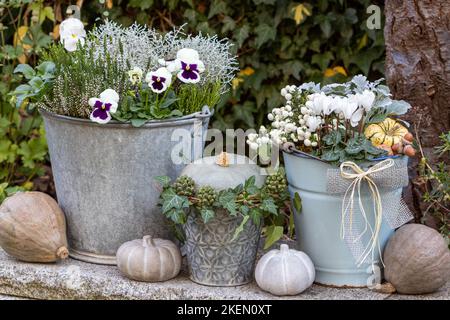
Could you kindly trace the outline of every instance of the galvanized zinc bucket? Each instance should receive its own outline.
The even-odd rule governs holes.
[[[83,261],[102,264],[116,264],[115,254],[120,245],[133,239],[137,239],[149,234],[155,237],[168,238],[170,233],[167,222],[157,206],[160,192],[153,180],[155,176],[167,175],[174,179],[179,175],[186,163],[202,156],[203,147],[209,120],[212,114],[207,107],[201,112],[175,119],[148,122],[138,129],[130,125],[112,121],[107,124],[98,124],[86,119],[81,119],[58,115],[40,109],[44,119],[48,144],[58,201],[66,216],[71,257]],[[173,163],[172,157],[186,162]]]
[[[186,237],[184,248],[186,252],[191,280],[202,285],[215,286],[235,286],[247,284],[252,281],[254,268],[260,235],[261,227],[255,225],[251,219],[246,224],[242,232],[233,240],[236,228],[238,228],[243,218],[230,216],[226,210],[221,209],[216,211],[216,215],[212,220],[205,224],[199,213],[191,213],[188,217],[186,224],[183,226]]]
[[[315,265],[316,273],[315,282],[322,284],[341,287],[345,286],[354,287],[362,287],[370,285],[374,279],[372,266],[365,264],[358,266],[347,244],[341,237],[341,221],[342,195],[335,195],[327,192],[327,170],[334,167],[324,162],[298,154],[283,152],[289,189],[292,198],[298,193],[302,202],[302,211],[295,214],[295,229],[299,249],[309,255]],[[361,198],[368,217],[369,223],[373,228],[374,222],[374,214],[372,198],[367,190],[363,190]],[[381,251],[394,232],[383,217],[379,238]],[[402,192],[402,188],[394,190],[394,196],[400,203]],[[380,262],[378,251],[374,258]],[[364,225],[356,226],[364,229]],[[370,241],[365,236],[365,241]],[[379,275],[381,278],[381,267]]]

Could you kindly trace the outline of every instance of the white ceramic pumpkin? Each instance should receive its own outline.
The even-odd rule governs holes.
[[[255,270],[255,278],[257,283],[260,288],[275,295],[295,295],[301,293],[313,284],[315,277],[315,271],[314,266],[310,258],[303,252],[291,249],[285,244],[281,244],[280,250],[276,249],[270,251],[263,256],[259,261]]]
[[[181,255],[177,246],[172,242],[168,240],[153,238],[150,236],[144,236],[143,239],[134,240],[124,243],[118,250],[116,256],[118,269],[129,278],[135,280],[149,282],[158,282],[168,280],[178,275],[181,267]]]

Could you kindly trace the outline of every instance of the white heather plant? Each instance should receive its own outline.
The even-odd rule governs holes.
[[[255,150],[272,144],[289,146],[331,163],[335,164],[350,160],[355,161],[373,160],[388,155],[394,155],[394,148],[397,143],[403,143],[403,137],[408,131],[401,122],[390,118],[406,113],[411,106],[405,101],[392,100],[387,86],[380,84],[382,79],[370,83],[365,76],[357,75],[351,81],[340,84],[331,84],[322,87],[318,84],[310,82],[297,87],[290,84],[280,91],[286,102],[284,106],[272,110],[267,117],[270,122],[270,128],[261,127],[258,134],[249,134],[247,142],[251,149]]]
[[[43,56],[44,60],[52,64],[53,68],[45,76],[44,84],[30,102],[35,103],[41,108],[54,113],[81,118],[88,118],[103,125],[113,119],[122,122],[129,122],[135,126],[140,126],[150,120],[182,116],[201,111],[205,104],[212,109],[218,103],[222,94],[227,91],[238,68],[236,57],[231,54],[231,44],[226,40],[219,40],[216,36],[186,35],[182,32],[182,27],[160,35],[156,30],[136,24],[126,28],[110,20],[86,33],[80,19],[70,18],[61,23],[64,28],[60,43],[52,45]],[[19,98],[30,99],[31,95],[27,92],[17,94]],[[21,66],[17,72],[29,69]],[[111,96],[118,97],[111,100]]]

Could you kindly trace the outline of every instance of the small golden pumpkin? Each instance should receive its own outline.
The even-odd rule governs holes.
[[[402,142],[403,137],[408,133],[408,129],[401,124],[397,121],[387,117],[384,121],[376,124],[370,124],[365,130],[365,134],[366,138],[370,140],[373,144],[373,145],[377,147],[381,145],[393,146],[395,144]]]

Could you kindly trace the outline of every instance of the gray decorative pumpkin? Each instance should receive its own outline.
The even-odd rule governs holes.
[[[153,238],[150,236],[144,236],[143,239],[134,240],[124,243],[118,250],[116,255],[118,268],[127,277],[134,280],[148,282],[156,282],[165,281],[175,277],[179,274],[181,266],[181,256],[178,247],[172,242],[168,240]]]
[[[389,241],[384,251],[385,275],[386,280],[392,284],[399,293],[406,294],[417,294],[430,293],[435,291],[442,287],[446,282],[450,280],[450,251],[445,240],[436,230],[420,224],[407,224],[396,231],[396,232]]]
[[[258,262],[255,271],[255,280],[260,288],[275,295],[295,295],[301,293],[313,284],[315,277],[315,269],[313,263],[309,257],[303,252],[292,249],[286,244],[282,244],[279,249],[274,249],[265,254]]]
[[[185,167],[181,174],[181,176],[185,175],[191,177],[195,182],[198,187],[208,185],[212,187],[216,190],[221,190],[229,188],[233,188],[240,184],[242,184],[250,177],[255,176],[255,183],[257,187],[261,187],[264,183],[266,177],[261,173],[263,169],[247,157],[235,154],[230,154],[223,152],[221,155],[202,158],[197,160]]]

